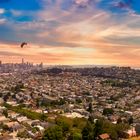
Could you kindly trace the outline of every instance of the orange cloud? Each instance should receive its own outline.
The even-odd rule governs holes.
[[[115,51],[114,47],[102,48],[95,46],[97,47],[90,47],[84,48],[86,47],[72,48],[59,47],[57,48],[55,47],[53,48],[49,46],[44,46],[46,47],[40,48],[39,46],[32,44],[29,47],[22,49],[18,45],[0,44],[0,60],[1,60],[5,62],[21,62],[22,57],[23,58],[27,61],[37,63],[43,62],[47,64],[68,64],[72,65],[77,64],[92,64],[99,65],[97,64],[116,65],[120,65],[138,67],[140,66],[139,62],[140,56],[140,49],[137,47],[127,47],[127,48],[119,46],[117,51]],[[7,55],[3,52],[7,51]]]

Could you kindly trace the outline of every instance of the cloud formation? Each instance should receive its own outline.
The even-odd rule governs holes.
[[[5,15],[0,16],[0,32],[1,30],[0,39],[0,58],[4,61],[8,62],[11,57],[16,61],[19,62],[23,56],[27,60],[37,63],[41,61],[51,64],[96,64],[123,65],[127,66],[140,67],[139,61],[140,57],[140,39],[139,41],[140,33],[140,16],[136,6],[129,0],[125,1],[115,0],[111,1],[101,0],[42,0],[38,3],[42,8],[34,11],[34,13],[30,8],[28,11],[23,9],[6,9],[7,16],[4,11],[0,10],[0,13]],[[28,42],[29,46],[23,50],[20,49],[19,44],[24,41]],[[116,10],[111,8],[116,7]],[[4,7],[0,9],[4,9]]]
[[[4,14],[5,10],[2,8],[0,8],[0,14]]]

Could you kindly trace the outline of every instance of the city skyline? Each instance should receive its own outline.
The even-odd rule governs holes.
[[[79,65],[112,65],[123,66],[140,67],[139,59],[140,59],[140,13],[139,4],[140,6],[140,1],[136,0],[29,0],[31,1],[25,0],[21,1],[17,0],[2,0],[0,3],[0,60],[5,63],[16,62],[21,62],[22,57],[29,62],[38,63],[43,62],[44,64]],[[20,44],[25,41],[29,43],[23,48],[20,48]]]

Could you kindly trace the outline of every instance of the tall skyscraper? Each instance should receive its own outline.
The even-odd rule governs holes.
[[[24,64],[24,58],[22,58],[22,64]]]

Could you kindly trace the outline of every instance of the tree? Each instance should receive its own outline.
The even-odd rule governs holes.
[[[84,118],[74,118],[73,121],[73,127],[78,129],[83,130],[84,126],[85,127],[87,120]]]
[[[133,117],[131,116],[128,120],[129,125],[133,124]]]
[[[118,136],[118,137],[122,137],[122,132],[127,130],[131,127],[129,125],[124,123],[119,123],[121,124],[117,124],[115,127],[115,131],[117,132]]]
[[[6,103],[9,98],[8,94],[7,94],[3,96],[3,99]]]
[[[119,124],[123,122],[120,116],[117,120],[117,124]]]
[[[93,109],[92,111],[92,103],[90,101],[89,106],[87,110],[89,113],[92,113]]]
[[[88,121],[82,132],[82,139],[85,140],[94,140],[95,135],[94,131],[95,125],[92,124]]]
[[[111,108],[104,108],[103,113],[103,115],[110,115],[114,113],[114,110]]]
[[[41,104],[41,102],[39,98],[37,98],[36,101],[36,107],[39,108]]]
[[[73,121],[69,118],[63,117],[58,117],[56,120],[56,124],[61,127],[64,135],[67,136],[65,135],[69,132],[73,125]]]
[[[47,115],[46,115],[43,113],[40,118],[42,121],[48,120],[47,119]]]
[[[113,124],[107,120],[106,120],[102,118],[98,118],[95,123],[94,118],[91,117],[87,124],[84,128],[82,132],[82,136],[83,140],[96,140],[99,135],[104,133],[108,133],[111,137],[112,140],[118,140],[118,130],[121,131],[121,130],[125,130],[125,128],[122,129],[121,127]]]
[[[77,98],[79,99],[76,99],[76,103],[78,104],[82,103],[82,99],[81,98]]]
[[[96,137],[100,135],[103,131],[104,127],[103,129],[104,124],[104,120],[100,119],[99,121],[99,119],[95,122],[94,135],[94,139],[96,139]]]
[[[91,113],[88,118],[88,120],[89,122],[94,123],[95,122],[94,118],[95,119],[93,115]],[[98,120],[97,118],[96,120]]]
[[[62,129],[60,126],[56,125],[56,126],[51,127],[46,130],[45,129],[44,135],[42,139],[43,140],[64,140]]]
[[[3,114],[7,119],[8,115],[8,111],[7,110],[3,110]]]
[[[9,131],[9,127],[7,125],[3,125],[3,130],[5,131]]]
[[[20,131],[17,133],[17,137],[24,138],[28,138],[28,134],[26,130],[22,131]]]
[[[72,132],[68,138],[68,140],[82,140],[82,136],[80,132]]]

